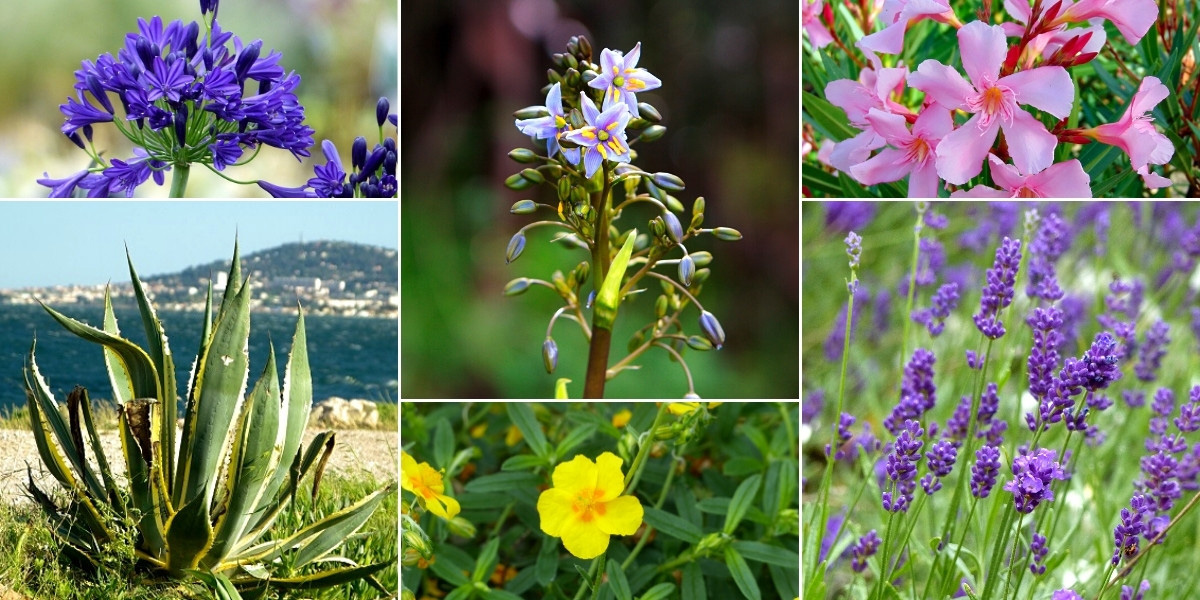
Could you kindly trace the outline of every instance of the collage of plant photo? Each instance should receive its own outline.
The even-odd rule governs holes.
[[[1192,513],[1200,498],[1200,384],[1195,375],[1200,348],[1200,208],[1194,203],[1120,202],[813,202],[802,206],[804,280],[828,283],[804,287],[803,330],[802,598],[1184,599],[1200,593],[1194,566],[1200,523]]]

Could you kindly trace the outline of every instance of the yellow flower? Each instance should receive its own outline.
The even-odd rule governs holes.
[[[614,414],[611,421],[613,426],[619,428],[624,427],[630,420],[632,415],[631,411],[627,409],[624,409]]]
[[[610,452],[604,452],[594,462],[579,454],[569,462],[558,464],[553,473],[553,487],[541,493],[537,505],[541,529],[548,535],[562,538],[564,546],[573,555],[582,559],[593,559],[606,551],[610,535],[633,535],[643,521],[643,507],[635,496],[620,496],[624,486],[624,476],[621,471],[622,460]]]
[[[698,402],[678,402],[668,404],[668,411],[672,414],[678,416],[682,416],[693,412],[700,407],[702,403]],[[721,402],[708,402],[708,408],[711,409],[723,403]]]
[[[422,504],[431,512],[444,519],[451,519],[460,512],[460,504],[453,498],[444,494],[445,486],[441,474],[427,463],[417,463],[410,455],[401,451],[401,484],[402,488],[416,494]]]
[[[507,429],[505,441],[507,446],[514,446],[523,439],[520,429],[513,425],[512,425]]]
[[[486,432],[488,427],[488,423],[484,422],[479,424],[475,426],[470,429],[470,436],[473,438],[481,438]]]

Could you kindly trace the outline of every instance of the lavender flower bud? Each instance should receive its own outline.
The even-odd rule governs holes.
[[[983,290],[980,311],[974,315],[974,321],[981,332],[990,339],[997,339],[1005,334],[1005,329],[999,318],[999,312],[1012,302],[1015,279],[1021,257],[1020,240],[1012,240],[1006,237],[996,252],[993,265],[986,273],[987,283]]]
[[[1045,573],[1046,568],[1043,562],[1048,553],[1047,538],[1039,533],[1033,533],[1030,549],[1032,560],[1029,567],[1031,572],[1035,575],[1041,575]]]
[[[921,438],[924,433],[919,422],[909,419],[903,425],[894,445],[892,453],[887,456],[885,468],[888,478],[893,484],[891,491],[882,492],[882,507],[889,512],[906,512],[911,503],[916,485],[917,462],[920,450],[924,443]]]
[[[972,475],[970,484],[972,496],[980,499],[987,498],[996,481],[1000,466],[1000,454],[998,448],[986,444],[976,452],[976,461],[972,468]]]
[[[851,548],[852,560],[851,558],[852,567],[855,572],[861,572],[866,569],[867,565],[866,559],[875,554],[881,544],[881,540],[878,536],[876,530],[872,529],[858,540]]]
[[[714,347],[719,350],[722,348],[725,338],[724,332],[720,324],[714,315],[707,311],[703,311],[700,318],[700,327],[708,339],[712,342]]]
[[[1162,359],[1166,352],[1166,346],[1170,343],[1169,332],[1169,325],[1161,320],[1157,320],[1147,332],[1145,342],[1139,347],[1139,360],[1135,367],[1135,372],[1139,380],[1147,382],[1154,380]]]
[[[860,263],[860,258],[862,249],[861,245],[862,239],[859,235],[852,231],[845,237],[846,250],[849,257],[850,257],[849,266],[852,270],[856,270]]]
[[[377,101],[376,111],[377,123],[381,128],[387,119],[390,108],[390,105],[387,97],[382,97]]]

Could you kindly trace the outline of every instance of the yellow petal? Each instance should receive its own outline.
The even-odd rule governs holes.
[[[434,492],[440,494],[445,491],[443,480],[441,473],[434,469],[426,463],[420,463],[418,466],[418,478],[420,482]]]
[[[605,533],[615,535],[633,535],[643,522],[643,508],[637,498],[633,496],[622,496],[604,504],[603,514],[599,510],[595,511],[596,517],[594,523]]]
[[[447,520],[454,518],[460,511],[460,505],[456,499],[446,495],[438,494],[427,503],[427,508],[436,515]]]
[[[597,479],[597,465],[582,455],[576,455],[571,461],[559,464],[555,469],[552,477],[554,486],[569,495],[573,495],[581,491],[594,489]]]
[[[596,465],[597,473],[595,489],[597,500],[601,502],[612,500],[621,494],[624,488],[624,477],[621,471],[622,459],[610,452],[604,452],[597,458]]]
[[[417,464],[411,456],[402,451],[401,454],[401,483],[402,489],[407,490],[411,492],[415,492],[411,479],[417,476],[418,472]]]
[[[581,522],[576,526],[571,526],[564,531],[562,537],[564,546],[573,555],[581,559],[593,559],[606,551],[609,541],[609,536],[593,524],[586,524]]]
[[[682,416],[692,412],[699,408],[699,403],[695,402],[680,402],[676,403],[670,403],[668,406],[668,411],[675,416]]]
[[[540,518],[540,526],[543,532],[550,536],[561,537],[563,532],[574,516],[571,507],[571,496],[555,487],[542,492],[538,498],[537,507]]]
[[[619,428],[626,426],[630,420],[632,415],[631,411],[627,409],[624,409],[614,414],[611,420],[613,426]]]

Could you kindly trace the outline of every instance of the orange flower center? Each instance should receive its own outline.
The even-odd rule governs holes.
[[[1003,102],[1003,93],[1001,89],[993,86],[988,88],[983,94],[982,102],[983,110],[990,114],[994,114],[1000,110]]]
[[[409,485],[413,490],[417,494],[421,497],[426,500],[433,498],[436,494],[425,482],[418,478],[411,477],[407,477]]]
[[[603,489],[595,489],[593,490],[583,490],[576,496],[571,506],[572,510],[579,518],[582,522],[590,522],[594,519],[595,515],[603,516],[606,511],[606,505],[598,500],[604,495]]]
[[[1027,187],[1022,187],[1020,189],[1015,197],[1024,198],[1035,198],[1042,197],[1041,195],[1032,190]]]
[[[921,163],[923,164],[926,158],[930,153],[930,147],[928,142],[922,137],[915,137],[909,145],[907,156],[912,162]]]

